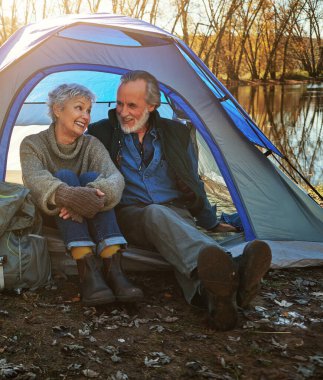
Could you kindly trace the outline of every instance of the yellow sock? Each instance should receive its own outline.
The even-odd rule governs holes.
[[[71,250],[72,255],[73,259],[78,260],[78,259],[82,259],[85,255],[92,253],[92,251],[91,247],[85,246],[81,246],[79,247],[72,247]]]
[[[120,245],[116,244],[117,245],[106,246],[102,251],[100,254],[100,255],[102,258],[106,258],[110,257],[114,254],[120,249]]]

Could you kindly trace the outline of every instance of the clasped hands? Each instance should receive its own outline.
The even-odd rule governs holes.
[[[92,218],[99,212],[103,209],[104,205],[104,198],[105,194],[100,190],[95,188],[87,187],[74,187],[63,184],[59,186],[55,193],[55,201],[58,207],[60,207],[59,217],[63,219],[72,219],[72,220],[80,223],[83,221],[83,217],[88,218]]]

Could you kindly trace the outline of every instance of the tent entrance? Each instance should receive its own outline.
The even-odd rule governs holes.
[[[34,79],[27,83],[16,98],[15,103],[11,110],[9,120],[16,120],[14,128],[7,122],[5,130],[10,131],[7,147],[8,153],[5,168],[5,177],[6,181],[22,182],[19,159],[19,146],[25,135],[36,133],[47,128],[50,123],[46,104],[48,92],[60,84],[76,82],[86,86],[97,95],[97,100],[93,107],[91,117],[93,122],[106,117],[109,109],[115,107],[116,92],[120,77],[124,70],[112,68],[101,68],[99,72],[97,67],[86,70],[80,68],[66,71],[66,65],[63,72],[61,67],[51,68],[46,70],[47,75],[36,83]],[[198,116],[181,96],[168,87],[160,83],[162,104],[158,110],[162,117],[179,120],[190,128],[198,152],[199,162],[199,173],[204,182],[207,193],[211,204],[216,204],[218,214],[236,212],[235,202],[231,199],[234,192],[236,200],[240,203],[239,197],[232,185],[229,191],[226,183],[231,181],[221,156],[214,142]],[[244,225],[249,225],[247,215],[242,211],[245,220]],[[20,110],[16,115],[12,114],[18,109],[21,102]],[[29,93],[25,96],[25,100],[21,100],[23,95],[27,93],[29,88]],[[243,209],[240,204],[239,216]]]

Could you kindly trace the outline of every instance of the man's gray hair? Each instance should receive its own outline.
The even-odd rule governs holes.
[[[141,70],[133,70],[135,71],[130,71],[126,73],[122,76],[120,80],[121,84],[125,84],[132,81],[140,80],[144,80],[146,83],[146,102],[150,105],[154,105],[157,109],[161,103],[160,96],[160,92],[158,82],[156,78],[151,74],[145,71]]]
[[[78,97],[83,97],[93,102],[94,102],[96,98],[94,94],[86,87],[76,83],[72,83],[70,84],[62,84],[55,88],[55,89],[48,93],[48,99],[47,104],[49,109],[48,114],[51,118],[54,123],[56,121],[56,117],[53,110],[54,105],[59,105],[63,106],[65,102],[73,98]]]

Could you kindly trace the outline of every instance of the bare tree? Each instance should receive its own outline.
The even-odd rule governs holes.
[[[174,4],[175,6],[175,16],[171,30],[171,33],[174,34],[176,28],[179,22],[181,23],[182,29],[182,37],[185,43],[189,44],[188,20],[188,12],[190,4],[190,0],[175,0]]]
[[[68,14],[79,13],[82,4],[82,0],[61,0],[60,3],[61,13],[64,14]]]
[[[298,8],[302,6],[302,2],[299,0],[290,0],[286,5],[282,4],[277,6],[275,2],[272,0],[273,18],[273,22],[268,21],[266,24],[267,28],[266,33],[267,41],[267,60],[265,70],[263,76],[264,79],[268,79],[267,78],[270,73],[272,79],[276,79],[276,60],[278,48],[281,41],[293,15],[297,12]],[[268,29],[268,25],[274,25],[274,29]]]
[[[317,77],[322,69],[323,63],[323,50],[321,44],[321,39],[319,23],[322,18],[323,13],[322,4],[317,0],[305,0],[304,6],[302,14],[306,22],[305,24],[302,18],[298,19],[294,26],[294,32],[292,45],[294,54],[298,57],[304,69],[313,77]]]
[[[6,15],[4,13],[3,5],[2,0],[0,0],[0,22],[1,26],[0,31],[0,45],[6,41],[14,32],[22,26],[27,24],[34,20],[36,12],[35,0],[27,0],[21,1],[13,0],[11,7],[11,12]],[[18,10],[19,5],[19,14],[22,15],[19,19]]]
[[[212,0],[203,0],[204,9],[206,16],[206,22],[196,25],[191,47],[196,51],[197,55],[203,59],[206,65],[210,67],[212,71],[218,75],[220,68],[220,62],[223,57],[222,53],[223,49],[222,42],[229,23],[234,13],[239,6],[241,0],[230,0],[232,1],[219,0],[216,5]]]
[[[300,2],[299,7],[295,7],[295,11],[290,20],[289,24],[286,29],[286,32],[283,45],[282,56],[282,72],[280,80],[281,78],[282,82],[285,78],[286,71],[287,67],[287,60],[292,61],[294,61],[294,58],[289,48],[290,42],[292,38],[293,34],[293,31],[304,8],[304,2]]]
[[[151,9],[149,22],[154,25],[156,24],[158,12],[159,2],[159,0],[153,0],[152,8]]]
[[[1,45],[7,40],[11,33],[8,29],[7,27],[7,23],[8,21],[5,16],[4,13],[3,8],[3,4],[2,0],[0,0],[0,21],[1,25],[0,32],[0,45]]]
[[[263,20],[259,17],[258,17],[253,28],[253,33],[250,33],[247,38],[247,43],[245,49],[245,53],[246,65],[248,66],[251,78],[252,79],[259,79],[260,75],[260,61],[259,57],[261,52],[261,36],[263,27],[262,26]]]
[[[265,0],[256,1],[252,0],[249,0],[246,7],[241,7],[241,12],[242,24],[243,26],[240,40],[238,58],[234,70],[234,77],[238,80],[243,55],[245,52],[245,46],[250,33],[252,27]]]
[[[99,11],[98,10],[100,6],[101,0],[88,0],[88,5],[91,13],[95,13]]]
[[[123,12],[125,8],[126,0],[112,0],[112,7],[113,13],[123,13]]]
[[[141,19],[144,17],[147,12],[148,2],[148,0],[112,0],[112,3],[113,13],[116,13],[125,15]]]

